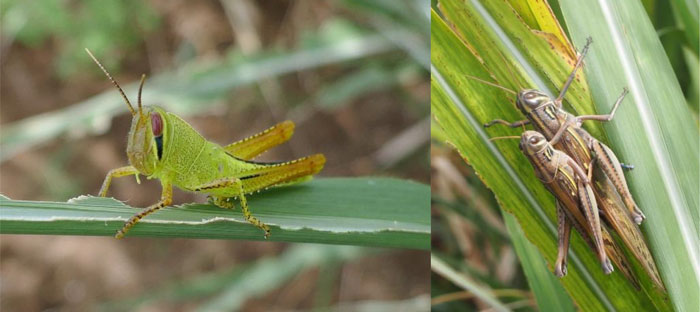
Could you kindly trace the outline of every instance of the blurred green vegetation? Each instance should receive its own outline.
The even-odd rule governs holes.
[[[97,55],[110,55],[103,61],[106,66],[114,68],[125,59],[124,51],[138,47],[146,36],[161,24],[160,17],[147,2],[139,1],[114,1],[86,0],[78,2],[71,2],[59,0],[41,0],[35,1],[5,0],[0,3],[0,9],[2,20],[2,33],[6,40],[16,40],[20,43],[32,48],[40,48],[48,41],[58,43],[57,54],[54,64],[56,73],[64,80],[77,72],[91,68],[93,64],[90,59],[84,57],[84,48],[89,47]]]

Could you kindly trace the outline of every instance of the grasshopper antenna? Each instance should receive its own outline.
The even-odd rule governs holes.
[[[513,68],[511,68],[511,65],[503,54],[500,50],[497,50],[499,56],[503,62],[503,63],[508,71],[509,74],[514,78],[516,86],[519,90],[523,90],[524,88],[519,76],[514,73]]]
[[[489,138],[489,141],[492,141],[506,139],[519,139],[522,137],[520,136],[500,136],[502,137],[497,137]]]
[[[470,75],[466,75],[467,77],[482,83],[495,87],[499,88],[510,93],[514,95],[517,95],[517,92],[514,91],[503,86],[484,80]]]
[[[142,89],[145,81],[146,75],[144,74],[142,74],[138,92],[138,106],[139,114],[142,115],[142,100],[141,102]]]
[[[126,102],[132,115],[133,115],[137,114],[127,97],[122,89],[119,85],[112,77],[107,71],[104,67],[95,57],[90,51],[89,49],[85,48],[86,51],[93,60],[101,69],[106,75],[109,79],[118,89],[121,95]],[[140,89],[139,92],[139,112],[141,107],[140,102]],[[143,83],[143,77],[142,79],[142,85]]]

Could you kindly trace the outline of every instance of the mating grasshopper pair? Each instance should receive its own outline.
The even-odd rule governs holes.
[[[270,187],[290,184],[308,180],[322,169],[325,163],[325,157],[320,153],[288,162],[266,163],[252,161],[252,159],[265,151],[290,139],[294,129],[294,123],[290,121],[282,122],[260,133],[223,147],[215,143],[207,141],[186,122],[174,114],[155,106],[142,106],[141,96],[145,75],[141,79],[138,95],[138,110],[135,110],[119,85],[92,54],[86,49],[88,53],[119,91],[133,116],[131,128],[128,137],[127,155],[131,165],[111,170],[106,177],[98,195],[104,198],[111,183],[112,178],[131,175],[143,174],[149,179],[155,178],[160,180],[162,187],[161,198],[159,202],[146,208],[130,218],[116,234],[115,238],[121,238],[142,218],[172,203],[172,187],[176,186],[183,190],[206,193],[214,204],[223,208],[234,209],[233,199],[239,199],[245,219],[265,232],[264,237],[269,238],[270,228],[251,214],[246,201],[246,195]]]
[[[488,127],[495,124],[503,124],[514,128],[532,124],[536,131],[527,131],[522,134],[520,148],[532,164],[538,177],[557,198],[557,211],[559,222],[559,253],[554,271],[560,277],[566,274],[566,255],[571,224],[577,229],[597,253],[604,272],[608,275],[613,269],[608,258],[610,257],[633,284],[638,285],[623,257],[600,221],[600,215],[619,234],[625,244],[639,261],[657,286],[663,288],[657,269],[639,229],[632,222],[640,224],[645,217],[634,201],[627,186],[621,164],[610,148],[593,137],[580,124],[586,120],[610,121],[627,92],[625,88],[608,115],[591,115],[575,116],[562,109],[562,101],[568,88],[573,81],[577,70],[581,67],[592,40],[588,38],[579,58],[557,98],[553,99],[539,91],[530,89],[517,92],[498,86],[516,95],[516,106],[528,119],[512,122],[496,119],[483,126]]]

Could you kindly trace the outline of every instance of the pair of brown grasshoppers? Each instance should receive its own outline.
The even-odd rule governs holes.
[[[562,109],[562,100],[582,63],[592,41],[589,37],[571,73],[556,99],[551,98],[543,92],[527,89],[517,92],[474,77],[470,78],[504,89],[516,95],[516,106],[528,119],[512,122],[497,119],[487,123],[484,127],[501,124],[516,128],[531,124],[535,130],[524,131],[521,136],[504,138],[520,138],[520,149],[533,166],[536,176],[555,197],[558,222],[558,255],[554,267],[554,273],[561,278],[567,274],[567,256],[572,226],[579,232],[591,249],[595,251],[604,273],[609,274],[614,270],[610,260],[636,288],[640,288],[638,279],[634,276],[631,266],[610,233],[609,228],[617,234],[628,249],[639,262],[656,287],[665,289],[639,227],[645,217],[630,194],[622,169],[632,167],[620,163],[612,150],[581,127],[584,120],[610,121],[627,93],[625,88],[608,115],[587,115],[575,116]]]
[[[252,215],[247,204],[246,195],[266,188],[296,183],[308,180],[322,169],[325,163],[325,155],[317,154],[286,162],[270,163],[257,162],[252,159],[265,151],[290,139],[294,129],[294,122],[284,121],[260,133],[223,147],[204,138],[186,122],[176,115],[156,106],[141,106],[141,96],[145,75],[142,76],[138,93],[138,110],[135,110],[119,85],[92,54],[86,49],[90,56],[117,88],[133,116],[131,128],[128,137],[127,154],[130,165],[112,170],[108,173],[99,192],[99,196],[105,197],[113,178],[132,175],[144,175],[149,179],[154,178],[160,180],[162,187],[161,201],[146,208],[130,218],[116,234],[115,238],[122,238],[137,223],[146,216],[172,203],[172,189],[174,185],[186,191],[208,193],[211,202],[221,208],[234,209],[233,199],[238,199],[245,218],[248,222],[263,230],[265,239],[270,236],[270,227]]]

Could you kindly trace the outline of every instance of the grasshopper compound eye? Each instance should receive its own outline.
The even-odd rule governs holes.
[[[157,137],[162,135],[162,120],[160,114],[156,113],[151,113],[151,123],[153,135]]]

